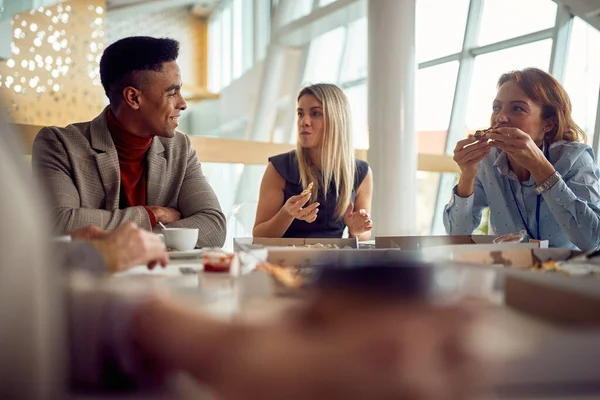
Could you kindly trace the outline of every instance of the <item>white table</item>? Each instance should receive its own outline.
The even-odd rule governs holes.
[[[569,388],[569,383],[575,375],[590,382],[595,379],[600,383],[600,332],[570,332],[562,330],[503,306],[500,298],[498,305],[489,311],[497,331],[487,333],[489,342],[495,346],[496,351],[515,353],[503,382],[504,387],[522,388],[494,398],[553,400],[566,399],[580,400],[600,398],[600,386],[575,396]],[[201,270],[201,263],[199,259],[190,260],[172,260],[170,265],[163,269],[159,267],[150,272],[145,266],[137,267],[127,272],[118,275],[116,279],[145,279],[161,285],[181,298],[189,304],[219,318],[229,319],[241,314],[246,318],[257,318],[268,317],[285,309],[290,300],[282,298],[274,298],[268,295],[268,291],[260,286],[266,282],[254,281],[250,286],[259,287],[258,292],[248,293],[243,282],[225,273],[206,273]],[[186,391],[199,389],[192,383],[185,379],[178,382],[179,391],[183,387]],[[181,269],[185,268],[200,269],[199,273],[183,274]],[[553,382],[558,384],[555,389],[540,382]],[[564,396],[558,396],[557,390],[568,390]],[[546,387],[553,393],[543,393]]]

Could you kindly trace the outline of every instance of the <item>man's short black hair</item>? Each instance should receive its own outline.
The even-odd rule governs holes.
[[[143,85],[142,77],[138,72],[149,71],[161,71],[163,63],[177,60],[179,52],[179,41],[168,38],[156,38],[145,36],[134,36],[125,38],[117,41],[108,46],[104,51],[100,61],[100,78],[106,94],[111,103],[119,103],[122,90],[127,86],[133,86],[139,88]]]

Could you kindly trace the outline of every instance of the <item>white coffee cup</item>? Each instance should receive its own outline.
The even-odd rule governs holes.
[[[164,235],[165,243],[166,247],[172,249],[179,251],[188,251],[194,249],[198,238],[199,230],[198,228],[167,228],[162,230],[162,234]]]

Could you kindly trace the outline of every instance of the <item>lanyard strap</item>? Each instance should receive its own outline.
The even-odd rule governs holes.
[[[541,240],[540,235],[540,226],[539,220],[541,199],[541,195],[537,195],[536,202],[536,209],[535,213],[536,217],[536,230],[537,235],[533,235],[529,226],[525,219],[521,210],[511,181],[509,179],[509,183],[511,188],[511,192],[520,217],[523,224],[530,238],[538,240]]]
[[[530,238],[541,240],[540,233],[540,214],[541,198],[541,194],[536,195],[536,208],[535,212],[536,222],[536,231],[537,235],[533,235],[529,226],[520,208],[511,179],[509,177],[509,183],[515,204],[522,222]],[[544,139],[543,145],[545,158],[549,160],[549,144]]]

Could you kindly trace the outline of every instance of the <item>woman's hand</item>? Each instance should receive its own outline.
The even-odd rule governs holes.
[[[543,153],[538,146],[533,140],[530,135],[517,128],[511,127],[501,127],[496,129],[496,133],[490,133],[489,136],[492,140],[491,145],[504,151],[517,163],[528,170],[532,167],[539,163],[539,159],[545,159]]]
[[[348,228],[349,235],[352,237],[356,237],[367,231],[371,231],[373,228],[372,222],[370,218],[370,214],[366,212],[363,208],[356,212],[354,212],[354,204],[350,203],[348,207],[344,216],[344,222]]]
[[[478,170],[477,164],[489,154],[490,150],[490,146],[487,142],[488,137],[486,135],[483,139],[478,140],[474,137],[467,138],[458,142],[454,150],[454,160],[460,168],[462,176],[474,181],[475,177],[477,176]]]
[[[311,204],[306,207],[302,207],[309,201],[311,194],[310,192],[304,195],[298,195],[290,197],[282,207],[283,211],[290,215],[291,217],[311,223],[315,221],[317,217],[319,203],[317,202]]]
[[[547,160],[542,151],[533,140],[530,135],[517,128],[511,127],[499,127],[494,131],[498,133],[490,133],[488,138],[492,139],[491,146],[501,149],[509,155],[512,160],[528,170],[539,185],[546,179],[554,172],[554,168],[551,163]]]
[[[453,158],[461,170],[461,175],[456,190],[457,195],[464,198],[468,197],[473,193],[475,180],[478,172],[478,168],[477,164],[489,154],[490,150],[490,146],[488,143],[488,137],[487,135],[480,139],[472,137],[459,141],[455,148]]]

